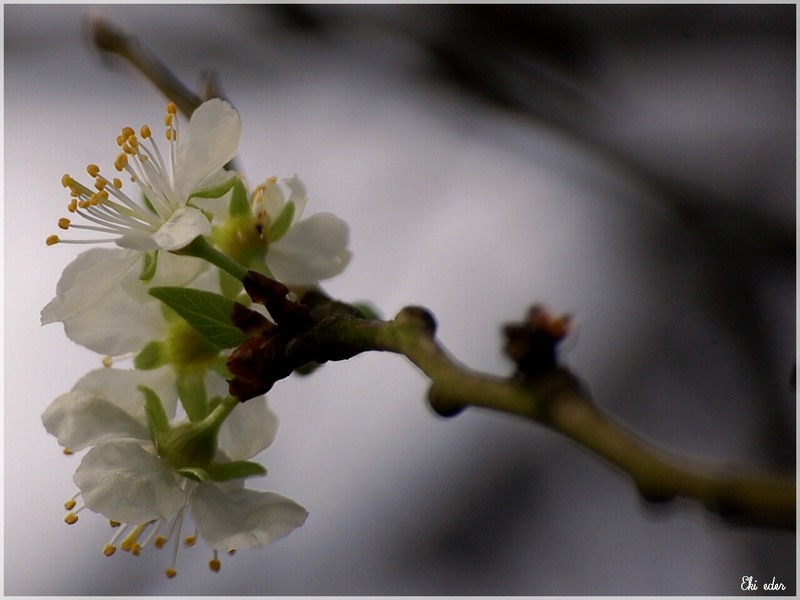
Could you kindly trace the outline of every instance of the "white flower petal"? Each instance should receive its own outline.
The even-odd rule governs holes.
[[[266,396],[260,396],[249,400],[236,407],[222,425],[218,434],[218,446],[230,460],[246,460],[256,455],[272,444],[277,433],[278,425],[278,417],[268,408]]]
[[[85,504],[88,508],[111,519],[127,523],[138,524],[154,519],[169,519],[178,512],[185,502],[185,494],[177,482],[175,474],[156,455],[146,451],[138,442],[126,440],[102,443],[94,447],[85,455],[74,475],[73,480],[80,490]]]
[[[342,272],[349,262],[351,254],[347,248],[349,241],[349,229],[347,223],[330,213],[320,213],[299,222],[290,229],[285,236],[269,248],[266,260],[269,267],[276,279],[288,285],[308,285],[334,276]]]
[[[150,388],[160,397],[166,413],[170,419],[175,415],[177,403],[176,375],[170,366],[164,366],[157,369],[149,370],[132,370],[109,368],[97,369],[89,372],[76,383],[72,391],[81,391],[104,397],[141,422],[146,423],[144,394],[137,387],[142,385]]]
[[[140,266],[141,256],[137,253],[117,249],[101,248],[93,248],[80,254],[65,268],[57,285],[56,297],[41,310],[41,323],[46,324],[58,321],[63,321],[93,310],[94,305],[105,297],[110,289],[131,271],[136,271]]]
[[[219,99],[211,99],[200,105],[194,112],[187,127],[181,133],[180,145],[177,157],[175,190],[180,201],[185,203],[191,193],[203,186],[210,176],[214,175],[237,154],[241,131],[241,124],[238,112],[228,103]]]
[[[117,356],[130,352],[136,352],[149,342],[162,337],[166,326],[158,301],[142,302],[127,294],[119,285],[107,291],[106,296],[96,301],[92,311],[64,320],[65,333],[73,341],[98,353],[113,356]]]
[[[55,436],[61,445],[75,451],[103,442],[121,438],[132,438],[144,441],[149,441],[149,433],[146,422],[143,393],[138,389],[137,385],[147,385],[161,397],[167,416],[174,416],[177,403],[177,393],[174,374],[168,366],[150,371],[133,371],[105,368],[92,371],[80,379],[71,391],[58,397],[46,410],[42,416],[43,423],[48,432]]]
[[[192,515],[202,536],[210,546],[216,550],[243,549],[270,544],[287,535],[304,523],[308,513],[304,508],[287,498],[274,493],[245,489],[230,489],[224,492],[214,484],[199,485],[190,501]]]
[[[90,446],[116,439],[129,438],[145,441],[149,440],[148,428],[143,423],[106,399],[87,392],[75,391],[60,395],[46,410],[41,417],[47,432],[56,437],[60,445],[73,451],[78,451]]]
[[[182,249],[197,237],[211,235],[211,224],[201,211],[192,207],[184,207],[176,210],[170,217],[152,236],[158,248],[169,251]]]
[[[291,191],[288,201],[294,202],[295,206],[295,211],[293,221],[295,223],[299,221],[306,207],[308,199],[306,187],[297,175],[295,175],[290,179],[286,179],[283,181],[287,184]]]

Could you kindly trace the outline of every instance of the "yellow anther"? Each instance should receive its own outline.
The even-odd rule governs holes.
[[[236,554],[236,549],[233,548],[228,550],[228,555],[232,556]]]
[[[219,572],[219,571],[221,567],[221,561],[217,558],[214,558],[210,559],[208,564],[210,569],[215,572]]]
[[[127,126],[122,129],[122,135],[125,139],[126,140],[130,137],[136,134],[132,127]]]
[[[118,136],[117,136],[115,141],[118,146],[122,146],[125,142],[125,136],[121,134]]]
[[[56,244],[60,242],[60,238],[56,235],[51,235],[46,238],[46,242],[47,246],[51,246]]]
[[[172,114],[167,114],[165,117],[164,121],[164,125],[167,127],[171,128],[173,124],[174,119],[174,115]]]
[[[140,548],[138,541],[139,536],[143,533],[147,526],[147,524],[142,524],[136,526],[126,538],[121,542],[120,546],[123,551],[130,552],[134,550],[137,546]]]
[[[118,178],[114,178],[112,181],[113,186],[118,189],[121,189],[122,187],[122,181]]]
[[[196,542],[196,536],[194,535],[187,535],[184,540],[185,545],[188,547],[193,546]]]
[[[99,175],[100,169],[96,164],[89,164],[86,169],[88,174],[92,177],[96,177]]]
[[[151,131],[149,127],[150,126],[145,125],[141,127],[140,131],[140,135],[143,139],[147,139],[151,137]]]
[[[128,163],[128,159],[126,153],[120,153],[115,161],[114,165],[117,171],[123,171]]]
[[[78,207],[82,209],[85,209],[92,205],[91,200],[87,199],[79,201],[78,203]]]
[[[108,183],[108,181],[104,179],[100,179],[98,178],[95,182],[95,188],[100,191],[103,191],[106,187]]]
[[[71,187],[73,181],[69,174],[64,174],[61,181],[63,187]]]
[[[92,194],[92,195],[89,200],[89,203],[91,206],[95,206],[99,204],[103,199],[102,195],[98,192],[99,193]]]
[[[77,504],[75,499],[70,499],[64,503],[64,508],[69,511],[71,511],[76,505]]]
[[[77,199],[73,198],[67,206],[67,210],[72,213],[76,212],[78,204]]]
[[[273,185],[277,183],[278,179],[276,176],[271,176],[266,180],[265,185],[269,185],[271,184]]]
[[[161,535],[160,535],[155,538],[154,542],[154,546],[159,549],[163,548],[167,541],[167,538]]]
[[[121,526],[121,522],[114,520],[110,519],[109,521],[109,525],[113,528],[115,528]]]
[[[65,523],[69,525],[73,525],[74,524],[78,521],[78,517],[75,513],[71,512],[69,512],[64,518]]]
[[[139,543],[135,543],[131,549],[131,554],[135,556],[140,556],[141,546]]]
[[[177,139],[177,135],[174,129],[169,129],[165,131],[166,139],[169,141],[174,141]]]
[[[175,103],[173,102],[169,102],[166,107],[167,113],[173,115],[177,113],[177,107]]]
[[[165,570],[165,575],[170,579],[174,578],[177,574],[177,570],[171,567],[166,569]]]
[[[73,451],[66,447],[62,449],[63,454],[68,456],[73,454]]]
[[[106,544],[102,551],[105,556],[109,557],[113,555],[116,551],[116,547],[114,545],[110,544]]]
[[[58,224],[59,228],[65,230],[69,229],[70,223],[70,219],[62,217],[58,220]]]
[[[108,356],[104,356],[102,360],[102,363],[104,367],[109,368],[113,365],[113,361],[112,357]]]

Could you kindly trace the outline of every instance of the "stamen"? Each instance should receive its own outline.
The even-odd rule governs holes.
[[[97,177],[100,171],[100,167],[95,164],[89,164],[86,169],[88,174],[92,177]]]
[[[47,246],[51,246],[57,244],[62,241],[60,239],[57,235],[51,235],[46,238],[46,244]]]
[[[122,550],[128,552],[132,551],[134,547],[138,545],[138,539],[147,527],[149,523],[144,523],[146,524],[141,524],[134,527],[130,534],[124,539],[120,545]]]
[[[104,356],[102,360],[102,363],[104,367],[108,368],[112,367],[113,363],[113,360],[111,356]]]
[[[173,568],[169,568],[165,569],[165,575],[170,579],[174,578],[177,574],[177,571]]]
[[[215,572],[219,572],[221,566],[221,562],[218,557],[218,553],[214,549],[212,557],[209,561],[209,568]]]
[[[73,453],[73,451],[66,447],[62,449],[63,454],[66,455],[72,455]]]
[[[74,495],[67,501],[64,504],[64,508],[69,511],[71,511],[76,505],[77,504],[76,499],[80,496],[81,492],[79,491]]]
[[[129,526],[125,525],[126,526],[122,527],[117,531],[115,533],[109,541],[103,548],[103,554],[108,557],[112,556],[116,551],[116,547],[115,543],[127,530]]]
[[[58,227],[64,230],[68,230],[71,222],[70,219],[62,217],[58,221]]]

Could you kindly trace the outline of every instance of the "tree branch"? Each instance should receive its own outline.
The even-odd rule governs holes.
[[[269,348],[266,359],[270,365],[281,364],[280,370],[251,364],[247,371],[241,350],[234,351],[228,366],[236,376],[231,383],[232,394],[240,377],[258,380],[261,385],[252,395],[266,391],[278,380],[309,363],[345,360],[367,351],[386,351],[406,356],[430,381],[428,400],[433,409],[442,416],[454,416],[467,407],[479,407],[522,417],[557,432],[618,469],[630,478],[643,499],[649,502],[666,503],[681,497],[697,501],[708,511],[736,524],[794,529],[796,521],[794,475],[718,469],[656,449],[606,415],[595,405],[585,387],[572,372],[554,363],[526,378],[525,373],[506,379],[473,371],[452,358],[435,336],[436,321],[425,308],[407,306],[391,321],[366,318],[352,306],[331,300],[317,290],[303,292],[296,306],[307,311],[302,318],[276,318],[278,326],[247,341],[257,345],[259,340]],[[265,304],[274,316],[286,311],[275,304],[290,302],[279,293],[286,288],[276,282],[270,282],[275,287]],[[248,288],[256,301],[264,301],[264,296],[252,293],[253,286],[265,285],[261,279]],[[542,332],[534,326],[530,332]]]

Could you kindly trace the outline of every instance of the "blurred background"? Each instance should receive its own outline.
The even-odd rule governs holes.
[[[553,433],[509,417],[472,409],[449,421],[435,416],[425,403],[426,380],[402,357],[373,354],[326,366],[307,378],[290,377],[269,393],[282,424],[276,443],[260,457],[271,473],[256,485],[290,496],[311,512],[305,527],[272,546],[227,557],[219,574],[210,573],[202,544],[181,552],[176,580],[164,579],[168,550],[104,558],[100,551],[110,535],[103,518],[86,513],[74,527],[64,525],[62,503],[76,491],[70,478],[81,456],[65,457],[41,426],[40,413],[100,359],[68,341],[60,325],[39,327],[39,311],[52,297],[61,271],[81,248],[44,245],[68,199],[60,176],[81,173],[90,161],[108,169],[116,155],[114,137],[123,125],[159,124],[165,99],[129,65],[96,51],[86,38],[86,17],[103,15],[135,35],[195,90],[205,70],[215,70],[244,121],[240,160],[251,182],[299,174],[311,193],[307,213],[330,210],[350,223],[353,260],[346,273],[324,285],[329,294],[350,301],[369,299],[389,318],[407,303],[425,304],[438,316],[440,338],[453,354],[473,368],[503,376],[512,368],[502,356],[501,327],[538,302],[575,315],[581,327],[563,355],[608,412],[662,448],[716,463],[795,471],[795,206],[795,5],[635,6],[426,6],[4,5],[5,95],[5,593],[11,595],[429,595],[740,594],[744,575],[796,591],[795,533],[732,527],[685,503],[659,511],[640,502],[627,478]]]

